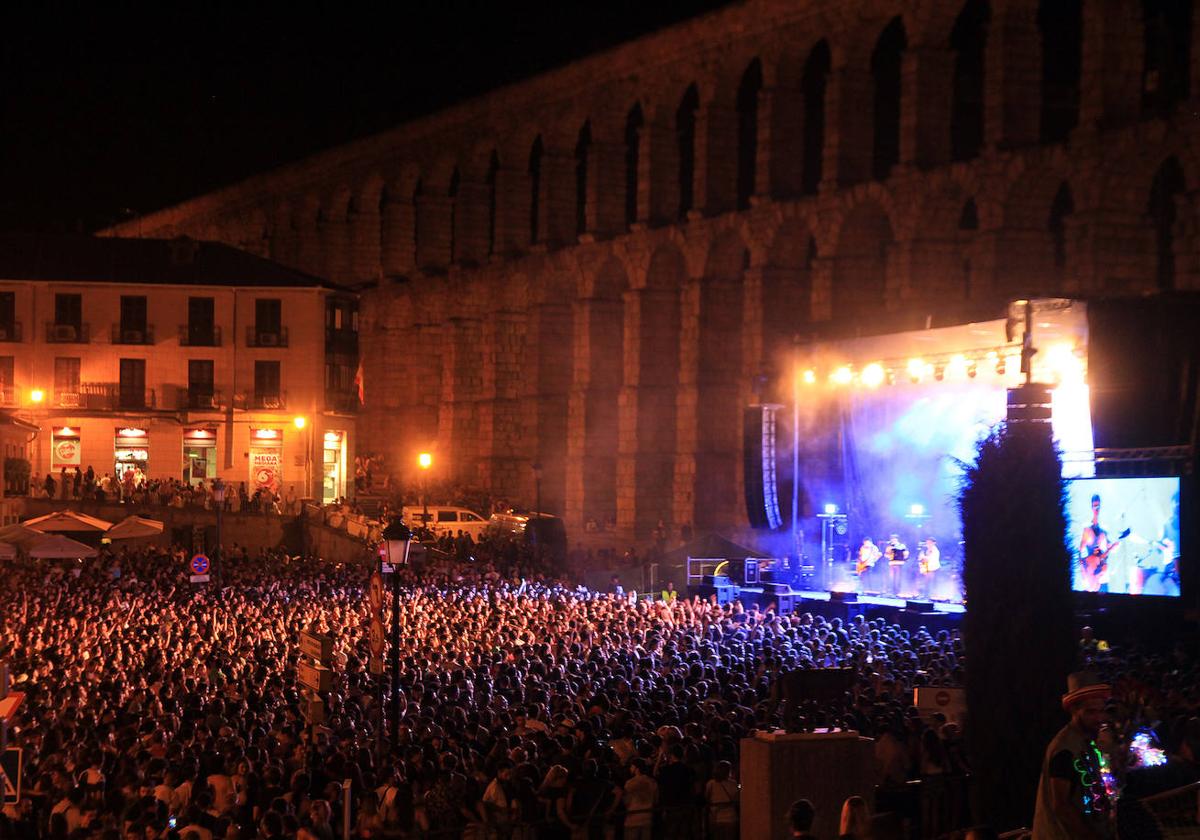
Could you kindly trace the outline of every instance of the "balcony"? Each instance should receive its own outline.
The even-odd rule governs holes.
[[[360,405],[357,392],[327,391],[325,395],[326,409],[341,413],[356,413]]]
[[[269,393],[243,392],[235,395],[234,406],[237,408],[259,410],[285,410],[287,406],[287,392]]]
[[[0,404],[4,407],[17,407],[18,392],[16,388],[6,386],[0,389]]]
[[[4,324],[0,324],[0,342],[19,342],[23,341],[23,336],[22,323],[19,321],[14,321]]]
[[[54,407],[87,410],[140,410],[156,408],[156,393],[152,388],[139,391],[124,389],[117,383],[91,383],[85,382],[80,384],[76,390],[55,390],[53,402]]]
[[[246,335],[246,347],[261,348],[288,347],[288,327],[275,327],[265,328],[255,325],[247,327]]]
[[[111,330],[111,343],[115,345],[151,345],[155,343],[154,329],[153,325],[143,325],[137,328],[132,328],[119,324],[113,323]]]
[[[183,347],[218,347],[222,345],[222,334],[220,326],[212,325],[180,325],[178,332],[179,345]]]
[[[90,329],[88,323],[72,324],[60,324],[52,322],[45,322],[46,343],[90,343]]]
[[[221,391],[210,388],[208,389],[180,389],[177,393],[177,406],[179,410],[219,410],[223,404]]]
[[[359,334],[356,330],[327,328],[325,334],[326,352],[338,353],[357,354],[359,345]]]

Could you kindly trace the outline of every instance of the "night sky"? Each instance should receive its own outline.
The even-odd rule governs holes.
[[[8,9],[1,13],[0,230],[87,231],[171,204],[322,149],[366,135],[726,4],[729,0],[692,0],[687,4],[625,0],[592,4],[446,1],[354,6],[208,3],[110,4]]]

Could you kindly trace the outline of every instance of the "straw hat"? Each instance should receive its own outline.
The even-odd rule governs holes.
[[[1108,699],[1111,694],[1111,685],[1101,682],[1097,676],[1091,672],[1083,671],[1073,673],[1068,676],[1068,692],[1062,696],[1062,705],[1064,709],[1069,711],[1075,704],[1083,700],[1094,698]]]

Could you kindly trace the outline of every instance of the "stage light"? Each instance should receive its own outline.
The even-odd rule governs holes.
[[[1082,360],[1075,354],[1073,345],[1065,342],[1053,345],[1047,349],[1043,364],[1050,370],[1052,376],[1058,384],[1070,383],[1077,384],[1084,382],[1084,369]]]
[[[910,381],[916,383],[920,381],[921,377],[925,370],[925,363],[919,358],[909,359],[907,366],[907,370]]]
[[[1020,372],[1020,364],[1021,358],[1019,354],[1015,353],[1010,353],[1006,358],[1006,365],[1011,368],[1012,368],[1014,372]]]
[[[934,377],[936,381],[943,381],[945,377],[945,366],[939,362],[934,368]]]
[[[849,366],[843,366],[836,369],[831,375],[831,380],[838,385],[847,385],[851,383],[853,379],[853,372]]]
[[[810,369],[806,369],[803,373],[802,377],[804,384],[815,384],[816,380],[816,374],[814,370]]]
[[[946,367],[946,374],[953,378],[961,379],[968,371],[967,359],[961,354],[957,354],[951,357]]]
[[[864,385],[871,388],[875,388],[882,384],[885,378],[885,371],[881,364],[877,363],[871,363],[864,367],[861,373],[861,380]]]
[[[966,374],[968,378],[973,379],[977,376],[977,365],[975,361],[971,361],[966,369]]]
[[[836,515],[838,512],[838,507],[836,504],[828,503],[824,505],[824,513],[827,515]]]
[[[1006,372],[1006,358],[999,356],[993,351],[988,354],[990,359],[995,359],[995,373],[1000,376],[1003,376]]]
[[[923,504],[915,503],[910,506],[910,516],[917,517],[925,516],[925,508]]]

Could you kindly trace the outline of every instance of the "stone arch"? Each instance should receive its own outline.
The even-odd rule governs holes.
[[[576,356],[576,380],[586,383],[581,400],[586,442],[582,454],[582,511],[584,521],[593,521],[601,526],[617,522],[617,457],[620,439],[620,395],[623,379],[624,328],[624,298],[630,284],[624,268],[618,259],[609,258],[596,273],[591,283],[591,294],[581,301],[576,318],[581,350]]]
[[[960,184],[950,179],[942,179],[929,192],[914,216],[910,229],[901,232],[900,239],[904,244],[900,250],[904,257],[904,267],[898,274],[907,281],[902,285],[902,297],[939,305],[972,297],[972,275],[971,248],[979,223],[978,207],[973,196],[969,195]]]
[[[689,212],[695,209],[696,147],[697,114],[700,107],[700,98],[699,89],[696,83],[692,83],[683,91],[676,108],[674,121],[677,149],[678,206],[677,217],[681,220],[686,219]]]
[[[749,209],[751,196],[755,194],[758,163],[758,140],[759,100],[764,85],[762,61],[756,57],[750,61],[740,78],[735,99],[735,106],[737,114],[736,179],[736,209]]]
[[[767,261],[762,273],[762,364],[767,364],[791,346],[793,335],[812,319],[812,268],[818,253],[818,246],[812,227],[807,219],[797,217],[786,220],[775,233],[767,255]]]
[[[1037,22],[1041,43],[1040,109],[1039,138],[1042,143],[1064,142],[1079,121],[1083,43],[1083,0],[1039,0],[1037,12]]]
[[[872,199],[867,199],[850,208],[844,217],[838,232],[832,279],[832,313],[835,320],[854,320],[877,316],[886,306],[886,297],[889,286],[889,259],[894,243],[893,225],[882,204]]]
[[[985,63],[988,29],[991,9],[987,0],[965,0],[957,17],[949,39],[949,44],[954,53],[950,123],[951,159],[955,161],[971,160],[978,155],[983,143],[984,126]]]
[[[577,135],[574,150],[574,194],[575,228],[576,235],[581,235],[588,231],[588,182],[592,140],[591,119],[584,122]]]
[[[1053,284],[1048,291],[1061,293],[1066,287],[1068,259],[1068,222],[1075,209],[1075,200],[1068,182],[1062,181],[1059,186],[1052,200],[1046,223],[1050,239],[1052,275]]]
[[[322,275],[336,282],[347,282],[350,274],[350,220],[353,196],[348,185],[340,184],[330,192],[322,203],[324,214],[324,221],[318,231],[321,243],[323,270]]]
[[[1148,116],[1167,117],[1183,102],[1188,99],[1190,92],[1194,9],[1192,0],[1141,0],[1143,24],[1143,37],[1142,112]]]
[[[1187,190],[1186,178],[1178,157],[1172,156],[1162,162],[1155,173],[1150,186],[1146,212],[1154,237],[1153,277],[1156,288],[1161,291],[1172,291],[1177,287],[1176,255],[1178,226],[1180,221],[1179,200]]]
[[[639,220],[639,203],[641,166],[640,161],[641,136],[645,122],[641,103],[636,101],[626,114],[624,125],[623,141],[624,149],[624,222],[626,229]]]
[[[543,231],[544,215],[542,211],[543,188],[542,177],[543,162],[545,155],[545,150],[542,135],[538,134],[534,139],[529,149],[526,171],[529,185],[528,206],[528,228],[529,234],[527,240],[528,244],[535,244],[543,240]]]
[[[380,190],[378,204],[380,253],[380,267],[383,275],[394,277],[405,276],[412,272],[416,264],[417,220],[415,197],[420,189],[421,179],[420,169],[414,165],[407,165],[397,174],[384,182]]]
[[[870,64],[873,94],[872,113],[872,175],[877,180],[886,180],[892,168],[900,161],[900,135],[902,106],[902,73],[903,55],[909,45],[903,19],[897,15],[882,29],[872,51]]]
[[[831,54],[828,40],[823,38],[811,47],[805,62],[800,82],[804,102],[803,123],[801,190],[802,194],[815,194],[822,179],[825,148],[825,122],[826,95],[831,68]]]
[[[294,224],[298,241],[296,255],[296,265],[303,271],[318,276],[323,272],[323,256],[319,235],[324,222],[324,209],[321,205],[320,197],[313,192],[298,199],[295,206]]]

